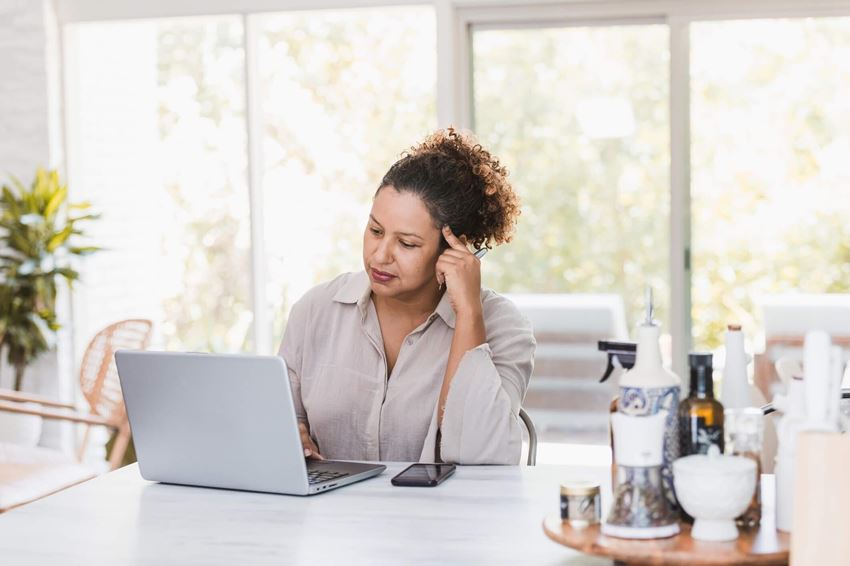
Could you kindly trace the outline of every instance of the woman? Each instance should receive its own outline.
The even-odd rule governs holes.
[[[364,272],[344,274],[309,291],[293,306],[279,353],[287,364],[306,457],[382,461],[454,462],[464,464],[517,464],[521,456],[521,433],[517,414],[532,372],[535,343],[529,324],[510,301],[480,286],[480,260],[469,250],[509,241],[519,212],[518,200],[506,178],[508,171],[468,136],[451,129],[436,132],[402,156],[385,175],[374,198],[363,240]]]

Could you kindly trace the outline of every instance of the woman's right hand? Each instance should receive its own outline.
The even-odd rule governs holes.
[[[299,430],[305,458],[310,459],[324,460],[324,457],[320,454],[317,446],[313,441],[307,427],[303,422],[299,422]]]

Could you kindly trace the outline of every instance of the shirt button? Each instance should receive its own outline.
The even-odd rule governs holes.
[[[413,337],[407,339],[407,343],[410,347],[411,346],[413,345],[415,341]]]

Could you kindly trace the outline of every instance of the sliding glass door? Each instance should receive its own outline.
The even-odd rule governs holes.
[[[596,384],[605,369],[605,356],[597,351],[596,340],[611,337],[625,339],[643,310],[644,287],[654,288],[658,318],[667,322],[669,289],[669,32],[663,24],[501,29],[472,29],[472,43],[474,127],[483,144],[501,158],[511,172],[510,178],[522,198],[522,212],[514,241],[488,255],[484,264],[484,282],[499,291],[522,294],[514,297],[536,327],[539,345],[534,379],[525,403],[544,432],[544,439],[604,442],[607,426],[606,415],[612,389]]]

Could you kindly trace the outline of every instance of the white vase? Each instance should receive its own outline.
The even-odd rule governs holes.
[[[748,377],[747,368],[749,361],[749,357],[745,350],[744,335],[739,325],[729,325],[725,338],[725,359],[721,392],[721,403],[725,409],[752,407],[753,403]]]
[[[33,447],[37,445],[41,436],[43,420],[40,416],[0,411],[0,442],[5,442],[29,447]],[[21,403],[21,405],[36,409],[40,409],[41,405],[34,403]]]

